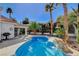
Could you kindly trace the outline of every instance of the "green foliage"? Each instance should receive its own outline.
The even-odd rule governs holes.
[[[77,43],[79,43],[79,28],[78,30],[77,39]]]
[[[31,22],[33,23],[30,23],[29,28],[31,30],[37,30],[41,27],[40,26],[38,23],[34,22]]]
[[[9,13],[13,13],[12,9],[11,8],[7,8],[6,12]]]
[[[59,37],[64,35],[64,29],[60,27],[58,28],[56,28],[55,31],[56,35]]]
[[[46,4],[45,9],[45,11],[49,12],[47,11],[53,11],[55,8],[54,4],[55,5],[54,3],[49,3],[51,4]]]
[[[79,43],[79,35],[77,38],[77,43]]]
[[[69,24],[72,24],[77,21],[77,18],[73,12],[69,13],[68,16]]]
[[[78,30],[77,35],[77,43],[79,43],[79,27],[78,25],[77,30]]]
[[[25,30],[26,29],[22,28],[20,30],[20,35],[24,35],[25,34]]]
[[[58,18],[57,16],[57,22],[60,22],[62,26],[64,24],[64,20],[63,16],[59,16]]]
[[[68,15],[68,23],[71,24],[75,23],[77,20],[77,19],[76,15],[72,12],[71,11]],[[58,18],[57,16],[57,21],[58,21],[62,24],[64,24],[64,16],[59,16]]]
[[[29,19],[27,17],[21,22],[24,24],[29,24]]]

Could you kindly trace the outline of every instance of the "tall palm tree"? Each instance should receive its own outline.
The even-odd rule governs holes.
[[[69,37],[68,36],[68,19],[67,15],[68,17],[67,12],[68,12],[67,5],[66,3],[62,3],[62,4],[64,11],[64,18],[63,16],[64,22],[63,20],[64,24],[64,40],[66,44],[67,42]],[[61,4],[57,3],[56,6],[60,5]]]
[[[67,12],[68,12],[67,8],[67,4],[65,3],[61,4],[63,5],[64,13],[64,40],[67,44],[68,38],[68,18],[67,15],[68,17]]]
[[[9,14],[9,17],[10,19],[13,12],[11,8],[7,8],[6,12]]]
[[[53,3],[49,3],[51,4],[48,4],[45,6],[45,10],[48,12],[50,12],[50,32],[52,35],[53,31],[53,23],[52,16],[52,12],[54,9],[54,4]]]

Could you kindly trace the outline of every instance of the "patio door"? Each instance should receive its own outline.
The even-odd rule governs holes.
[[[14,35],[15,37],[18,36],[18,28],[15,28],[14,31]]]
[[[20,28],[20,35],[25,35],[25,28]]]

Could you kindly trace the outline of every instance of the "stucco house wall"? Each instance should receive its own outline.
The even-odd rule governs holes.
[[[0,24],[0,41],[1,39],[1,22]]]
[[[8,18],[2,15],[0,15],[0,40],[5,38],[2,34],[6,32],[9,32],[11,35],[8,37],[10,38],[14,37],[14,23],[15,23],[17,22],[13,19]]]
[[[6,32],[10,33],[11,35],[10,34],[9,38],[13,38],[14,36],[14,24],[13,23],[9,23],[5,22],[6,23],[0,23],[1,30],[0,35],[1,33],[1,39],[4,39],[5,38],[2,34]]]
[[[21,35],[20,34],[19,35],[20,31],[19,29],[22,28],[26,29],[25,30],[25,35],[27,35],[27,26],[22,24],[17,23],[17,21],[16,20],[12,18],[8,18],[2,15],[0,15],[0,41],[1,39],[5,39],[5,38],[2,34],[7,32],[10,33],[9,37],[7,38],[13,38],[17,35],[14,35],[17,33],[18,35],[17,36]],[[18,29],[17,32],[16,32],[15,28],[17,28]]]

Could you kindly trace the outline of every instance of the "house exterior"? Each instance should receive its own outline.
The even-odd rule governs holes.
[[[22,24],[18,24],[14,19],[10,19],[4,16],[0,16],[0,40],[5,38],[2,34],[7,32],[11,34],[10,35],[9,38],[13,38],[17,36],[22,35],[20,33],[22,28],[24,31],[24,35],[27,35],[27,26]]]

